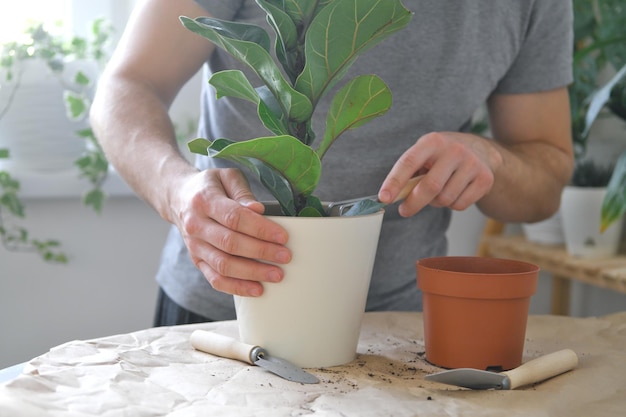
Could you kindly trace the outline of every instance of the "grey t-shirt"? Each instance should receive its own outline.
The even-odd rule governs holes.
[[[404,0],[405,7],[416,13],[408,27],[359,57],[343,81],[361,73],[377,73],[389,86],[393,94],[393,106],[386,115],[342,136],[324,157],[322,179],[315,194],[324,200],[334,200],[375,194],[397,158],[423,134],[434,131],[461,131],[466,129],[472,116],[491,94],[512,94],[542,91],[565,86],[571,82],[572,13],[570,0],[463,0]],[[412,218],[401,218],[393,206],[386,209],[367,305],[368,310],[421,310],[421,297],[416,285],[415,261],[425,257],[445,255],[447,248],[445,233],[450,221],[450,210],[428,207]],[[232,297],[214,290],[192,263],[177,229],[171,228],[156,279],[166,293],[180,305],[196,313],[215,320],[234,319],[235,315]],[[232,98],[217,99],[207,84],[201,95],[202,107],[199,135],[210,139],[225,138],[240,140],[266,135],[267,131],[258,121],[255,105]],[[254,0],[197,0],[211,16],[261,25],[272,35],[263,14]],[[241,69],[254,79],[249,70],[222,50],[217,49],[205,66],[206,79],[214,71],[236,68]],[[317,106],[320,117],[313,123],[319,137],[331,94]],[[202,157],[197,160],[197,167],[230,166],[223,161]],[[269,195],[254,180],[252,186],[258,199],[268,199]]]

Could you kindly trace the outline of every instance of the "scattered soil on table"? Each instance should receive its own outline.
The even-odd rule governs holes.
[[[395,384],[406,385],[407,381],[416,381],[414,386],[423,388],[425,384],[431,385],[424,380],[424,376],[439,370],[425,361],[425,352],[420,350],[406,350],[406,356],[412,358],[407,361],[401,361],[379,355],[376,348],[368,348],[366,353],[358,354],[355,360],[346,365],[335,367],[315,369],[314,372],[325,386],[343,393],[360,389],[362,385]],[[408,345],[408,349],[417,347]]]

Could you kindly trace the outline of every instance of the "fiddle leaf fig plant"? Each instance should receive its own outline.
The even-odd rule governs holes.
[[[25,217],[24,205],[17,195],[20,187],[19,182],[15,179],[6,171],[0,170],[0,240],[5,248],[12,250],[28,251],[37,253],[46,261],[54,263],[67,263],[67,257],[60,249],[60,244],[57,240],[51,239],[43,240],[32,238],[27,229],[13,225],[9,225],[4,219],[9,215],[21,218]],[[9,149],[0,149],[0,159],[9,157]]]
[[[314,217],[327,215],[320,201],[313,195],[321,176],[323,157],[334,142],[347,130],[357,128],[388,111],[392,103],[392,95],[386,84],[377,75],[361,75],[350,80],[334,94],[326,119],[326,129],[318,142],[312,128],[312,118],[318,103],[343,77],[359,55],[405,27],[413,15],[399,0],[256,0],[257,4],[266,12],[268,22],[275,32],[274,58],[269,34],[259,26],[205,17],[192,18],[181,17],[182,24],[188,29],[208,39],[246,65],[259,77],[264,84],[255,88],[241,70],[226,70],[213,74],[209,81],[214,88],[218,98],[226,96],[246,100],[256,106],[259,119],[270,135],[242,141],[221,138],[213,141],[201,138],[190,141],[189,148],[192,152],[233,161],[250,170],[278,201],[285,215]]]

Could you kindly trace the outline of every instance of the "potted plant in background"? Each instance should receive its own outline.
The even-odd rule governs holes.
[[[192,152],[234,161],[248,168],[274,196],[279,204],[275,207],[268,206],[266,212],[289,231],[294,260],[285,267],[285,280],[279,285],[266,285],[264,295],[258,298],[234,297],[242,341],[263,346],[273,353],[305,367],[331,366],[349,362],[354,358],[382,220],[382,211],[373,214],[347,217],[329,217],[324,204],[313,194],[320,178],[323,156],[344,131],[358,127],[388,111],[391,105],[391,91],[377,75],[362,75],[348,81],[336,92],[326,119],[326,128],[318,148],[312,148],[315,137],[311,120],[320,99],[340,81],[357,56],[407,25],[412,15],[399,0],[364,0],[357,3],[353,0],[316,1],[283,1],[257,0],[276,34],[276,61],[270,54],[270,36],[261,27],[209,18],[180,18],[185,27],[215,43],[252,69],[264,83],[255,89],[242,72],[233,70],[218,72],[209,81],[219,96],[229,96],[246,100],[257,106],[259,118],[271,135],[244,141],[195,139],[189,145]]]
[[[626,191],[625,156],[621,156],[614,167],[613,161],[598,163],[587,154],[591,127],[599,115],[626,120],[626,28],[623,23],[626,18],[626,1],[598,0],[594,2],[584,1],[575,1],[575,26],[574,83],[570,88],[570,100],[572,112],[572,127],[576,158],[576,167],[571,183],[563,192],[561,209],[566,249],[571,255],[583,257],[598,257],[614,255],[618,249],[621,236],[623,217],[626,206],[624,195]],[[614,73],[606,84],[601,84],[602,77]]]
[[[608,110],[610,114],[626,122],[626,62],[623,67],[601,88],[594,92],[590,98],[590,102],[585,121],[585,134],[588,134],[591,127],[603,109]],[[626,152],[622,152],[619,157],[608,182],[608,187],[607,194],[603,202],[601,221],[601,228],[604,230],[619,219],[626,210],[626,201],[623,196],[626,194]],[[626,51],[626,39],[624,39],[623,50]],[[624,57],[621,62],[626,61]]]
[[[105,19],[98,19],[91,23],[91,38],[65,37],[58,28],[48,28],[39,23],[28,25],[21,40],[0,44],[0,76],[3,81],[0,96],[0,235],[5,248],[12,250],[32,250],[40,253],[46,261],[65,263],[68,259],[59,249],[58,241],[32,239],[26,229],[9,223],[9,217],[24,218],[24,204],[19,200],[20,174],[31,171],[47,173],[59,170],[78,169],[78,174],[89,181],[92,188],[83,197],[83,203],[100,213],[105,196],[101,188],[108,171],[108,163],[88,123],[87,117],[98,74],[107,57],[106,49],[113,30],[110,24]]]
[[[626,27],[622,24],[625,18],[626,0],[573,0],[574,18],[573,68],[574,81],[568,88],[570,99],[572,138],[575,155],[575,171],[568,189],[568,193],[575,190],[594,193],[593,189],[606,188],[608,181],[607,172],[612,172],[612,164],[608,162],[599,162],[588,156],[588,143],[590,138],[586,120],[587,112],[590,107],[590,97],[602,84],[601,80],[608,71],[619,69],[624,63],[626,39]],[[521,225],[527,240],[541,244],[558,245],[566,243],[563,215],[563,203],[561,209],[553,216],[541,222]],[[578,225],[588,223],[589,214],[584,219],[573,222]],[[596,226],[591,226],[590,230],[598,230]],[[589,239],[590,242],[598,239]]]

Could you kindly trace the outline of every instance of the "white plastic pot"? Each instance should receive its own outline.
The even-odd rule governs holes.
[[[554,215],[545,220],[534,223],[523,223],[522,228],[527,240],[531,242],[547,245],[560,245],[564,243],[565,239],[562,224],[562,216],[560,211],[557,211]]]
[[[243,342],[265,347],[270,355],[281,357],[305,368],[337,366],[355,360],[357,347],[383,216],[383,211],[371,215],[348,217],[328,217],[316,218],[272,216],[272,220],[286,228],[289,234],[288,247],[293,251],[292,261],[283,267],[286,275],[282,282],[265,284],[263,296],[255,298],[235,296],[235,301],[240,337]]]
[[[600,223],[602,202],[606,193],[606,188],[584,187],[567,186],[564,190],[562,196],[561,211],[567,252],[571,255],[584,258],[598,258],[614,256],[618,252],[621,236],[623,217],[614,223],[601,234],[600,229]]]

